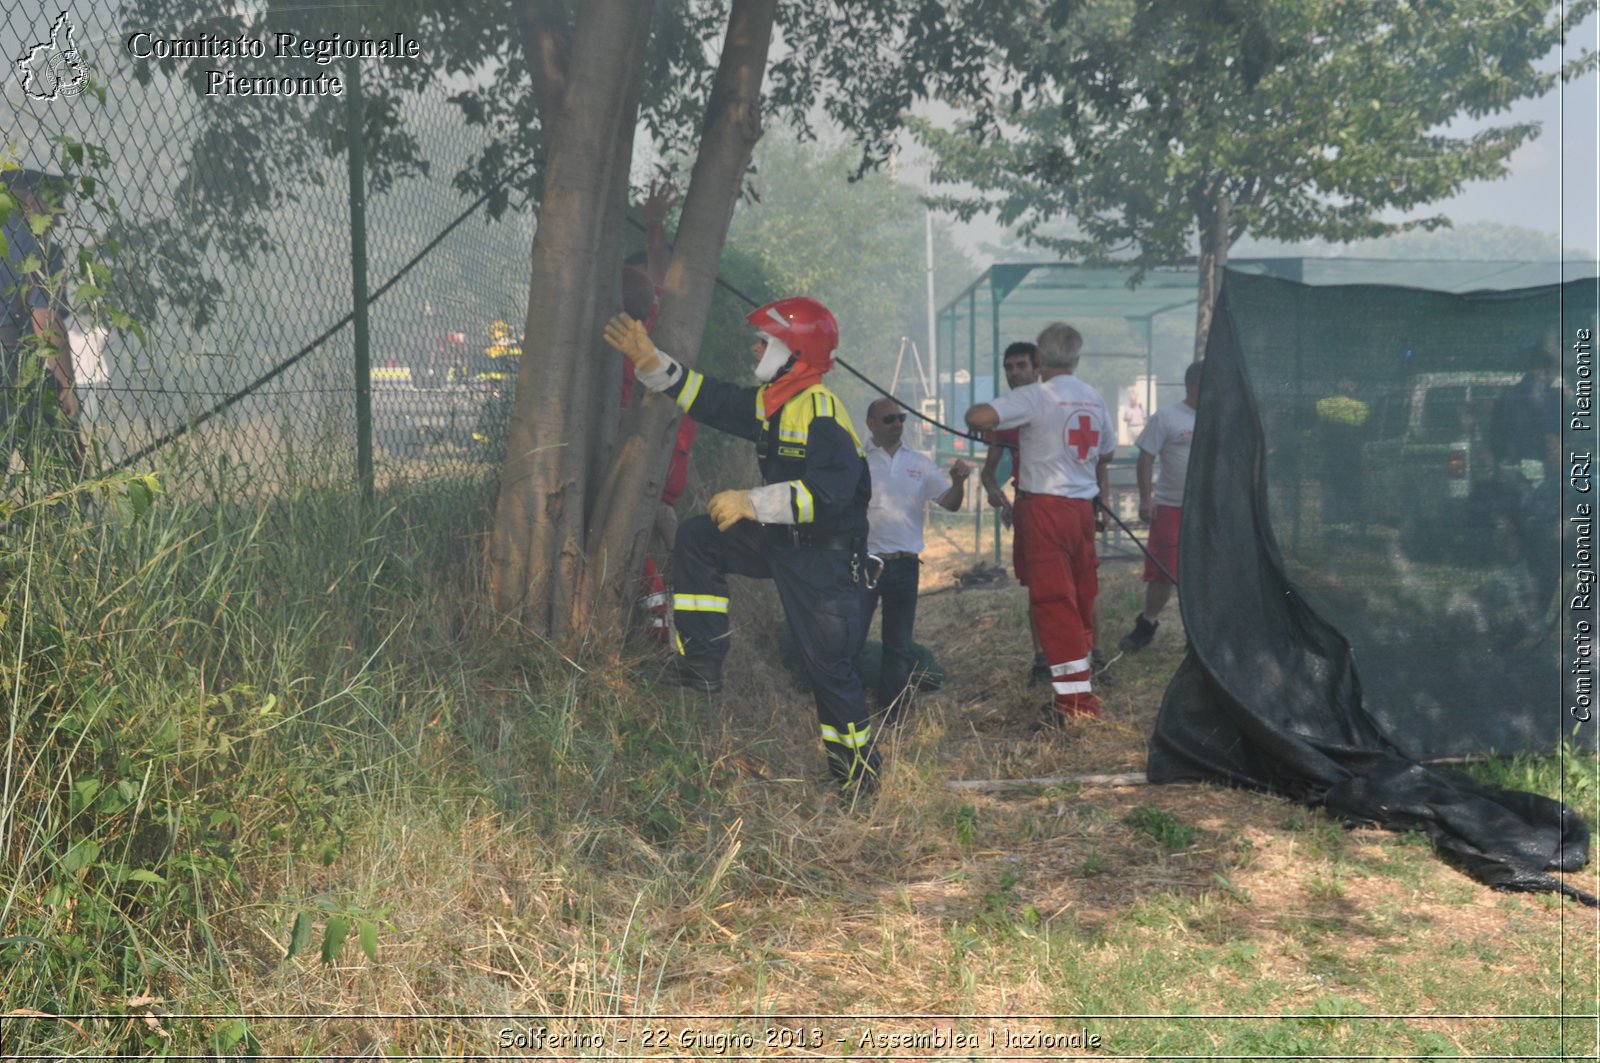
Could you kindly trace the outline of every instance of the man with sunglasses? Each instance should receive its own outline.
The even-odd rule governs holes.
[[[832,366],[840,332],[833,314],[815,300],[794,296],[763,306],[746,317],[759,334],[755,346],[757,387],[744,387],[690,370],[654,346],[642,324],[623,312],[606,324],[603,337],[635,365],[637,379],[651,391],[664,394],[701,424],[755,442],[763,485],[719,492],[709,501],[709,513],[687,519],[679,528],[674,553],[674,616],[679,652],[663,673],[665,681],[710,693],[722,690],[722,663],[730,647],[729,574],[773,580],[810,677],[828,768],[846,797],[875,789],[879,764],[862,685],[852,661],[863,640],[860,586],[867,543],[867,507],[872,491],[863,449],[845,407],[821,381]]]
[[[866,456],[873,488],[868,510],[868,550],[873,566],[881,565],[873,585],[864,589],[863,630],[869,630],[881,598],[883,610],[882,633],[883,652],[876,697],[887,725],[896,721],[904,711],[914,658],[912,648],[924,536],[925,505],[930,499],[952,513],[961,508],[970,471],[961,459],[954,460],[947,477],[929,457],[901,445],[907,415],[894,398],[881,398],[868,405],[867,424],[871,439]]]

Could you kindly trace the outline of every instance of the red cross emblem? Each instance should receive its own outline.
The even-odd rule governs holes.
[[[1100,438],[1100,433],[1094,429],[1089,415],[1080,413],[1077,417],[1075,426],[1070,429],[1067,435],[1068,448],[1076,448],[1077,458],[1080,462],[1086,459],[1091,449],[1096,448]]]

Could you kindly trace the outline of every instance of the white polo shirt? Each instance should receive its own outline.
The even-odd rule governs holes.
[[[949,478],[933,461],[921,453],[902,445],[893,454],[869,442],[866,457],[871,478],[872,493],[868,508],[868,549],[875,554],[902,552],[920,553],[924,547],[924,517],[926,502],[942,495],[951,485]]]
[[[1091,386],[1071,374],[1061,374],[1014,390],[989,402],[999,416],[998,429],[1020,427],[1020,470],[1017,483],[1022,491],[1078,499],[1094,499],[1099,491],[1094,471],[1100,457],[1115,452],[1115,430],[1102,396]]]
[[[1196,410],[1184,401],[1175,405],[1162,407],[1150,421],[1136,441],[1139,449],[1157,458],[1157,475],[1152,492],[1154,504],[1165,507],[1182,507],[1188,465],[1196,420]]]

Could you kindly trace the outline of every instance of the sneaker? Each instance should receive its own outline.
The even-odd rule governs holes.
[[[659,682],[708,693],[719,693],[722,689],[721,662],[709,658],[696,660],[682,655],[670,658],[662,670]]]
[[[1120,640],[1119,647],[1124,653],[1136,653],[1150,644],[1159,626],[1159,621],[1151,621],[1141,613],[1137,616],[1134,628]]]

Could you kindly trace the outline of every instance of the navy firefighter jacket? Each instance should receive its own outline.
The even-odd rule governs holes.
[[[764,416],[763,398],[766,387],[741,387],[688,369],[683,379],[665,389],[684,412],[700,423],[755,442],[764,484],[788,483],[790,487],[790,502],[796,528],[820,535],[842,535],[865,539],[868,530],[867,509],[871,494],[871,482],[861,442],[842,403],[824,385],[814,385],[791,398],[771,420]]]

